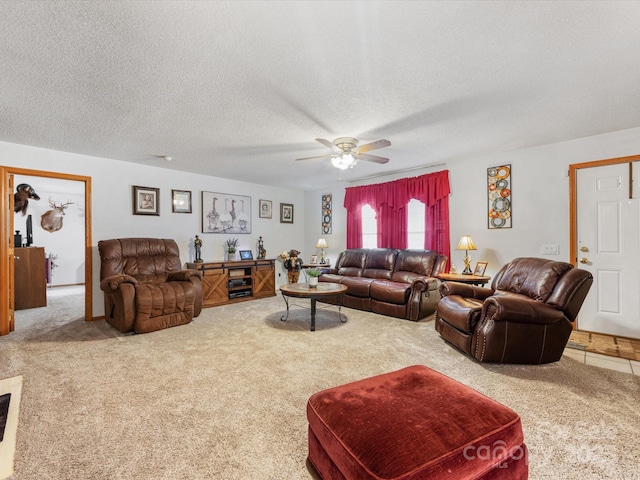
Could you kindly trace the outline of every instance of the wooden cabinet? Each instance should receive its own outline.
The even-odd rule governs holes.
[[[14,253],[14,286],[15,290],[14,297],[14,308],[17,310],[47,306],[46,289],[46,271],[45,252],[43,247],[28,247],[26,248],[15,248]]]
[[[203,294],[203,307],[209,307],[276,295],[275,288],[275,259],[270,259],[260,260],[230,261],[195,263],[187,263],[187,268],[200,270],[203,274],[202,280]]]

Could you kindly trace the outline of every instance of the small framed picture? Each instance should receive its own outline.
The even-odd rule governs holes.
[[[294,205],[292,204],[280,203],[280,223],[294,223]]]
[[[486,268],[487,268],[488,262],[477,262],[473,274],[479,276],[484,276]]]
[[[241,261],[242,260],[253,260],[253,258],[252,251],[248,250],[240,250],[239,252]]]
[[[133,214],[138,215],[153,215],[160,216],[159,203],[159,188],[146,187],[140,186],[133,186]]]
[[[318,255],[314,255],[316,254],[312,255],[311,256],[310,264],[313,265],[317,265],[318,261]]]
[[[272,217],[272,202],[273,201],[260,199],[259,202],[259,218],[264,218],[271,219]]]
[[[172,213],[192,213],[191,191],[179,190],[172,190]]]

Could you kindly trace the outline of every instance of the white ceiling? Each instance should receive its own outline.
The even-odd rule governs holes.
[[[339,172],[326,160],[293,161],[297,158],[330,153],[313,139],[355,136],[363,144],[386,137],[393,146],[371,152],[391,159],[387,165],[362,162],[341,176],[348,180],[528,147],[640,126],[640,2],[605,1],[579,2],[436,2],[212,1],[208,2],[164,1],[7,1],[0,2],[0,140],[264,184],[312,189],[338,182]],[[153,155],[174,157],[170,163]]]

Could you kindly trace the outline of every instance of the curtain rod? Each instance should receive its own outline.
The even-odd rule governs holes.
[[[377,174],[352,180],[349,182],[355,182],[364,180],[368,180],[381,177],[393,175],[401,173],[405,173],[418,170],[447,165],[445,161],[440,163],[436,163],[423,166],[407,168],[379,174]]]

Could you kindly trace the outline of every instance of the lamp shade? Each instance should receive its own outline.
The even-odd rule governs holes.
[[[328,245],[325,239],[324,238],[320,238],[317,243],[316,248],[328,248]]]
[[[458,246],[457,245],[456,250],[477,250],[477,249],[470,235],[463,235],[460,239]]]

